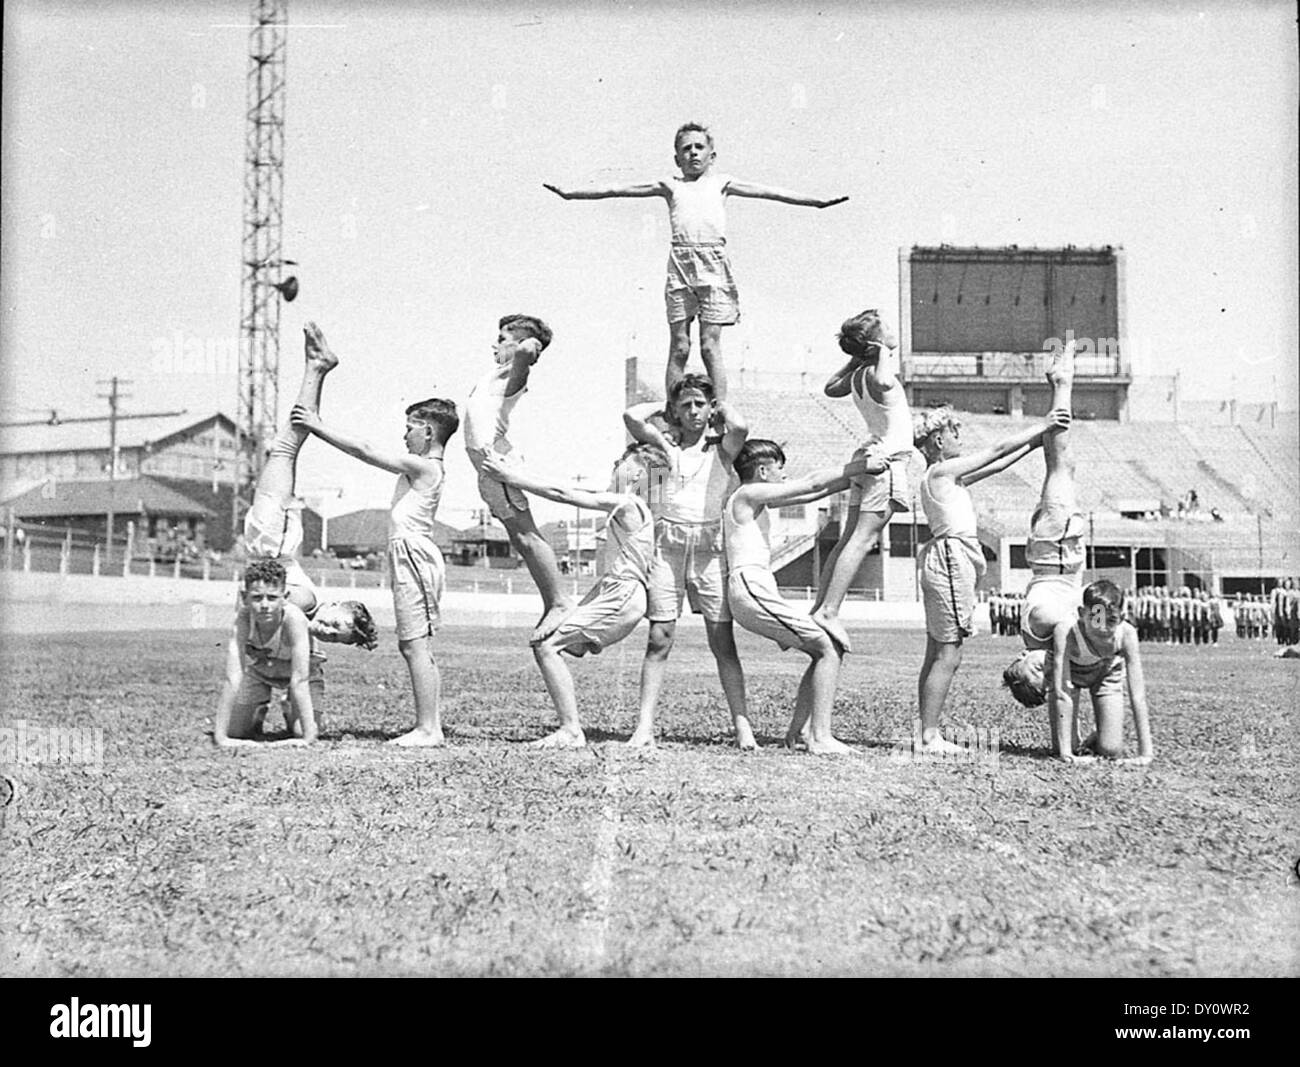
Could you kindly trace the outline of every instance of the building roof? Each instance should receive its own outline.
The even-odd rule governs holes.
[[[64,422],[59,424],[0,428],[0,455],[72,451],[90,451],[109,448],[109,420],[91,422]],[[192,434],[219,420],[228,432],[234,433],[235,424],[227,415],[217,412],[202,417],[191,413],[159,418],[122,418],[117,423],[117,443],[119,450],[163,445],[168,439],[184,433]]]
[[[113,511],[119,515],[144,514],[206,519],[213,516],[214,512],[188,497],[146,476],[134,479],[110,481],[63,481],[51,480],[6,502],[3,507],[12,508],[19,519],[107,515],[111,499]]]
[[[488,523],[475,525],[455,533],[454,542],[461,543],[504,542],[509,540],[509,536],[504,529],[494,524]]]
[[[370,508],[328,518],[327,535],[328,546],[373,546],[377,548],[385,545],[388,538],[389,508]],[[434,541],[440,548],[449,547],[459,535],[458,531],[447,524],[434,521]]]

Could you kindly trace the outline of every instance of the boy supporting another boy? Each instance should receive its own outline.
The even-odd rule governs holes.
[[[443,456],[445,445],[460,423],[453,401],[434,398],[410,405],[406,410],[405,455],[390,454],[323,424],[318,412],[297,404],[290,415],[295,426],[314,434],[350,456],[398,476],[391,505],[388,533],[388,567],[394,603],[399,648],[410,672],[415,704],[416,727],[392,742],[404,746],[435,746],[445,743],[440,717],[441,675],[434,656],[432,640],[440,622],[440,603],[444,582],[444,562],[432,536],[444,479]],[[328,351],[321,335],[320,346]]]
[[[940,722],[951,682],[962,660],[963,640],[972,634],[976,584],[986,568],[978,536],[975,506],[967,487],[1012,465],[1041,443],[1044,435],[1069,425],[1070,415],[1067,409],[1054,408],[1043,422],[1035,422],[991,446],[966,456],[961,453],[960,424],[949,407],[918,412],[914,417],[914,445],[926,458],[928,468],[921,482],[919,496],[932,537],[920,550],[918,559],[927,630],[926,649],[918,681],[918,698],[922,726],[921,751],[939,753],[963,751],[940,735]]]
[[[536,642],[546,637],[573,606],[571,598],[563,593],[555,552],[537,528],[525,494],[492,474],[485,461],[491,456],[507,455],[512,447],[507,436],[510,416],[518,401],[526,391],[531,367],[552,339],[552,331],[543,321],[531,316],[515,314],[502,317],[493,351],[495,366],[473,389],[465,405],[465,444],[468,456],[478,473],[478,490],[493,516],[503,524],[516,550],[520,553],[543,598],[543,613],[530,638]]]
[[[604,493],[543,481],[491,454],[484,459],[484,470],[507,485],[562,504],[609,512],[600,580],[545,639],[533,642],[534,655],[559,718],[558,729],[531,744],[545,748],[579,748],[587,743],[579,720],[573,678],[559,653],[565,652],[577,657],[597,653],[629,635],[647,612],[647,580],[655,557],[653,517],[647,504],[652,486],[669,462],[658,445],[632,444],[614,466],[610,486]]]
[[[747,713],[744,675],[735,643],[731,614],[728,607],[721,521],[723,504],[733,485],[732,465],[749,432],[738,411],[715,399],[712,383],[703,375],[689,374],[677,380],[665,406],[671,420],[663,431],[652,419],[660,406],[654,402],[635,406],[623,414],[626,427],[633,439],[661,447],[671,463],[650,502],[656,521],[656,559],[649,579],[649,635],[641,673],[638,726],[627,744],[640,747],[654,745],[654,716],[684,599],[703,616],[707,640],[731,714],[736,745],[744,751],[757,748]],[[722,433],[714,448],[706,433],[712,424]]]
[[[848,488],[852,478],[886,470],[886,461],[859,456],[844,467],[820,470],[789,483],[784,479],[785,452],[771,440],[751,439],[741,449],[733,465],[742,482],[723,507],[723,525],[728,567],[728,598],[733,616],[744,628],[774,641],[783,649],[797,648],[810,656],[810,663],[800,683],[794,713],[784,742],[792,749],[803,735],[810,753],[837,754],[853,751],[832,735],[830,723],[841,655],[830,635],[809,616],[795,611],[780,595],[771,568],[769,507],[807,503]]]
[[[1146,765],[1152,761],[1153,753],[1144,677],[1136,631],[1123,617],[1123,595],[1111,581],[1099,580],[1084,588],[1076,619],[1060,621],[1054,629],[1052,647],[1046,659],[1051,681],[1049,704],[1054,753],[1064,761],[1073,761],[1078,750],[1127,764]],[[1125,679],[1133,712],[1139,753],[1135,758],[1123,759],[1123,691]],[[1096,729],[1082,746],[1078,746],[1077,729],[1080,702],[1085,689],[1091,694]]]
[[[889,459],[885,472],[854,481],[839,538],[824,566],[812,617],[835,638],[845,652],[852,651],[848,632],[837,616],[872,541],[880,536],[893,513],[908,509],[907,466],[913,450],[911,416],[904,388],[898,378],[899,364],[896,339],[875,310],[867,310],[843,322],[838,338],[841,349],[850,356],[849,362],[830,378],[823,391],[830,397],[852,396],[869,430],[872,451]]]
[[[544,183],[544,187],[566,200],[626,197],[660,197],[667,200],[672,238],[665,290],[670,340],[664,395],[670,395],[675,381],[684,374],[690,351],[690,323],[698,316],[701,359],[720,399],[725,399],[727,387],[721,352],[721,328],[739,321],[738,294],[726,248],[725,198],[729,195],[823,208],[845,202],[848,196],[825,200],[738,180],[712,170],[715,154],[712,132],[696,122],[680,126],[674,138],[674,159],[682,174],[646,183],[570,190]]]
[[[242,607],[237,616],[234,634],[228,647],[226,678],[214,719],[213,742],[223,748],[256,745],[262,710],[276,689],[287,689],[289,705],[285,718],[291,736],[271,744],[304,745],[317,740],[316,713],[323,704],[323,658],[315,654],[305,614],[289,600],[285,567],[275,559],[255,559],[244,569]]]

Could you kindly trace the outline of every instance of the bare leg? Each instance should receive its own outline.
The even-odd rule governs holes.
[[[441,675],[433,654],[432,636],[399,641],[399,648],[410,673],[415,702],[416,726],[411,731],[392,739],[390,743],[406,747],[436,747],[445,743],[440,717]]]
[[[748,716],[744,673],[736,646],[732,621],[712,622],[706,619],[705,626],[709,647],[715,659],[720,682],[724,692],[732,719],[735,743],[740,750],[756,750],[757,745]]]
[[[649,625],[649,635],[640,677],[640,697],[637,728],[626,744],[636,747],[654,746],[655,741],[654,716],[666,671],[666,663],[674,643],[676,621],[652,621]]]
[[[888,513],[871,511],[857,514],[845,524],[836,548],[823,571],[822,588],[819,592],[819,601],[811,614],[813,619],[837,641],[845,652],[852,651],[847,630],[837,616],[872,542],[879,536],[886,524]]]
[[[562,588],[562,581],[554,551],[538,530],[530,512],[522,512],[504,523],[514,545],[521,555],[543,598],[544,611],[530,638],[531,642],[538,642],[549,636],[574,606],[574,601]]]
[[[307,431],[297,429],[290,425],[279,431],[264,465],[257,486],[257,491],[279,495],[288,503],[294,498],[296,482],[296,462],[299,450],[309,435]],[[329,348],[323,334],[315,323],[309,323],[304,327],[305,349],[305,364],[304,373],[295,402],[314,411],[319,411],[323,382],[326,374],[337,365],[338,359]]]
[[[852,749],[834,737],[831,732],[831,719],[834,699],[842,657],[829,638],[820,641],[806,676],[809,682],[809,730],[806,740],[808,752],[819,755],[852,753]]]
[[[684,376],[690,352],[690,329],[692,320],[669,323],[670,335],[669,353],[665,378],[665,399],[671,397],[673,384]]]
[[[1069,445],[1069,430],[1060,430],[1043,434],[1043,447],[1046,470],[1040,501],[1040,505],[1055,504],[1073,508],[1077,506],[1074,475],[1076,466]],[[1070,342],[1061,353],[1053,356],[1045,376],[1052,389],[1051,407],[1071,410],[1074,372],[1074,343]]]
[[[554,732],[530,744],[534,747],[547,748],[564,748],[581,747],[585,745],[585,737],[578,720],[575,690],[571,673],[563,662],[558,648],[552,640],[546,640],[532,647],[549,694],[556,708],[559,726]]]
[[[721,353],[721,325],[700,323],[700,345],[701,357],[705,370],[713,385],[716,399],[725,400],[727,389],[726,372]]]
[[[961,747],[945,740],[940,733],[939,726],[947,696],[954,676],[962,661],[963,647],[961,643],[942,643],[927,635],[927,644],[918,684],[918,693],[922,727],[921,745],[924,752],[961,752]]]
[[[1123,728],[1123,697],[1117,693],[1101,696],[1093,695],[1093,708],[1096,725],[1094,749],[1095,754],[1102,757],[1116,759],[1121,758],[1124,753]]]

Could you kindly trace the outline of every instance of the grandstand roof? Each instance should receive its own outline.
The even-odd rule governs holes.
[[[19,519],[106,515],[111,508],[117,515],[146,514],[191,518],[209,518],[214,514],[210,509],[147,476],[117,481],[51,481],[5,502],[4,507],[13,509]]]
[[[91,422],[63,422],[56,424],[0,428],[0,455],[107,449],[109,445],[109,420]],[[201,417],[189,414],[157,418],[122,418],[117,423],[117,443],[120,450],[160,445],[170,438],[187,432],[193,434],[218,419],[233,434],[236,425],[228,416],[218,412]]]

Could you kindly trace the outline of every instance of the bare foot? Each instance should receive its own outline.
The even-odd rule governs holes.
[[[567,728],[563,727],[542,738],[529,743],[529,747],[540,748],[575,748],[584,747],[586,743],[585,736],[580,728]]]
[[[437,747],[445,744],[445,738],[441,729],[432,730],[421,727],[417,727],[404,734],[389,740],[389,744],[404,747]]]
[[[810,737],[807,742],[807,749],[809,753],[816,755],[848,755],[855,754],[855,750],[832,736],[830,736],[824,740],[817,740]]]
[[[735,743],[737,748],[742,751],[750,751],[757,750],[758,746],[750,724],[746,718],[739,718],[735,724]]]
[[[815,623],[825,630],[842,653],[852,652],[852,644],[847,630],[837,616],[826,616],[822,609],[817,609],[810,616]]]
[[[536,644],[546,639],[554,632],[565,617],[574,607],[572,600],[565,599],[548,609],[539,620],[530,637],[530,643]]]
[[[783,743],[786,748],[792,751],[796,751],[801,748],[806,748],[808,740],[807,735],[791,728],[785,736]]]
[[[937,733],[928,740],[923,740],[917,748],[918,753],[926,755],[965,754],[967,750],[962,746],[949,741]]]
[[[1075,341],[1071,338],[1060,352],[1054,352],[1049,358],[1047,363],[1046,376],[1048,383],[1055,386],[1072,384],[1074,375],[1075,353]]]
[[[653,728],[648,728],[638,727],[626,742],[627,747],[635,747],[646,748],[655,747],[656,742],[654,737]]]
[[[338,365],[339,359],[331,350],[322,331],[314,321],[309,321],[304,326],[305,349],[307,361],[319,363],[326,371]]]

